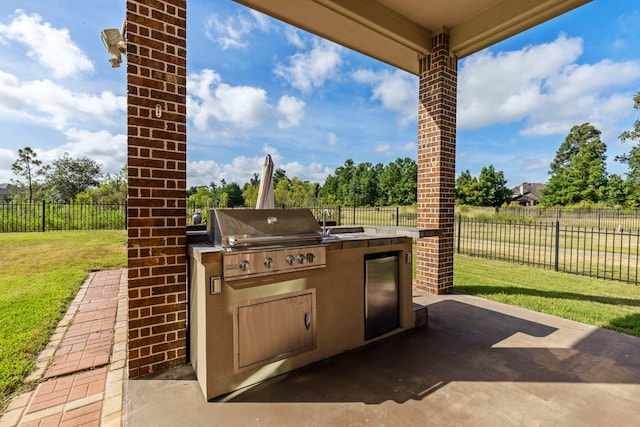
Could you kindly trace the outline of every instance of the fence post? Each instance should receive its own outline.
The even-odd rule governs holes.
[[[559,234],[560,228],[560,222],[556,221],[555,227],[555,231],[556,235],[555,236],[555,271],[558,272],[559,270],[559,246],[560,238]]]
[[[42,202],[42,232],[45,232],[45,228],[46,224],[45,219],[46,206],[46,202],[44,199]]]
[[[400,226],[399,225],[399,208],[400,207],[396,206],[396,227]]]
[[[458,224],[457,246],[457,253],[460,254],[461,233],[461,214],[459,214],[458,217]]]
[[[341,222],[341,207],[339,204],[338,209],[338,215],[337,224],[338,226],[342,225]]]

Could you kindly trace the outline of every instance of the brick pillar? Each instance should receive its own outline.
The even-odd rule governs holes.
[[[128,152],[128,222],[129,378],[147,374],[185,363],[186,351],[186,87],[186,0],[127,0],[127,28]]]
[[[417,226],[423,228],[438,229],[436,236],[417,239],[417,258],[416,287],[439,295],[453,290],[453,243],[454,221],[456,123],[457,81],[457,59],[449,53],[449,35],[442,33],[433,38],[433,53],[421,60],[419,80],[418,157]]]

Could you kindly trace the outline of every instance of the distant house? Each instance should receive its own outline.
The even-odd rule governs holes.
[[[0,183],[0,197],[10,196],[8,195],[10,195],[13,188],[15,188],[15,185],[8,183]]]
[[[518,203],[523,206],[534,206],[538,204],[541,198],[542,191],[545,187],[545,184],[537,183],[524,183],[519,186],[512,188],[512,200]]]

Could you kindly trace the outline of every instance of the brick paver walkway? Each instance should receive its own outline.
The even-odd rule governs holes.
[[[16,397],[10,404],[0,420],[0,427],[19,426],[112,426],[117,427],[122,425],[123,390],[126,355],[126,270],[94,272],[83,285],[52,337],[51,342],[39,357],[37,370],[26,381],[38,383],[34,391]]]

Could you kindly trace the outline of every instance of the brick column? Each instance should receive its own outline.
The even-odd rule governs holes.
[[[433,53],[421,60],[419,80],[418,157],[417,226],[423,228],[430,228],[439,230],[436,236],[418,239],[417,246],[416,287],[437,294],[449,292],[453,289],[453,243],[454,221],[456,123],[457,81],[457,59],[450,54],[448,43],[449,39],[448,34],[441,33],[433,38]]]
[[[186,349],[186,85],[186,0],[127,0],[127,51],[128,129],[128,220],[129,378],[159,371],[185,363]]]

